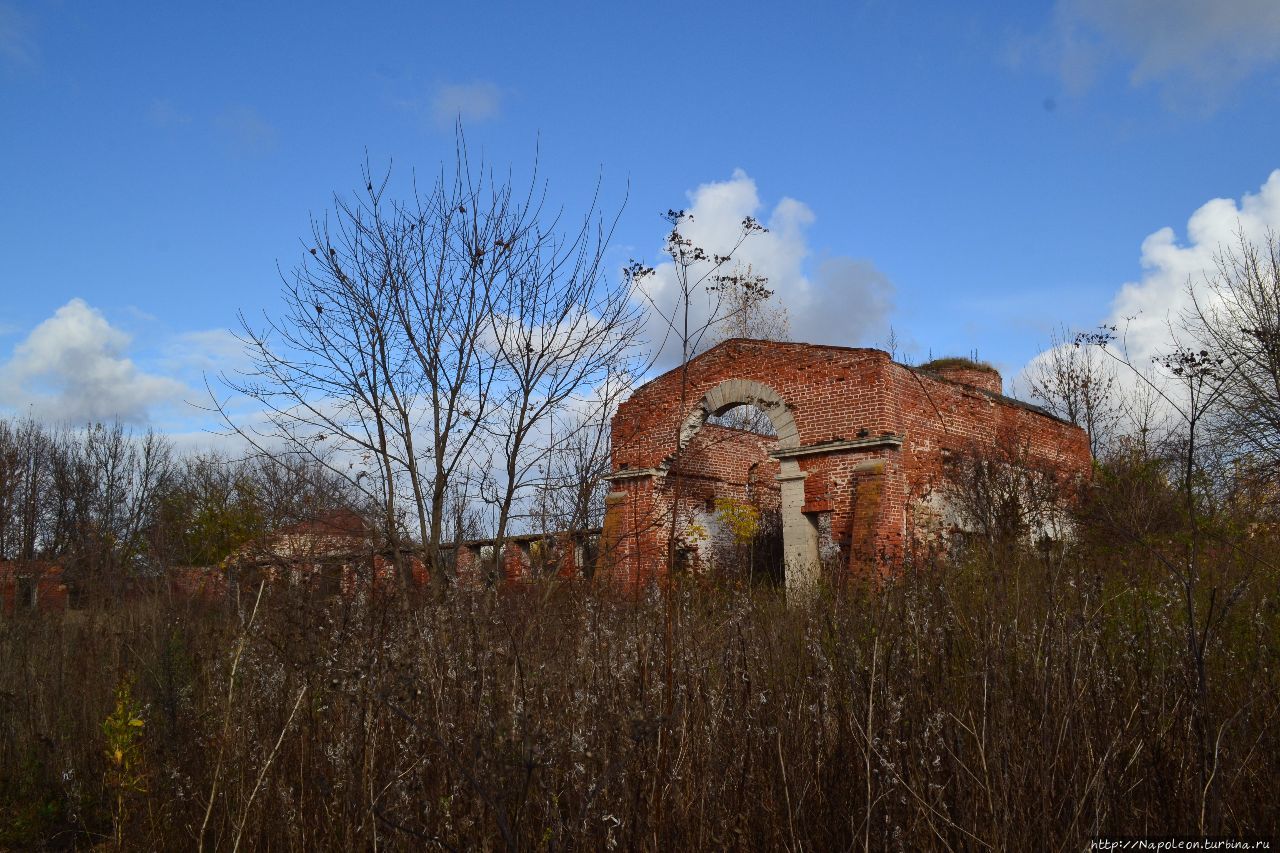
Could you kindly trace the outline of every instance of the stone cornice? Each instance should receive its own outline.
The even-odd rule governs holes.
[[[879,436],[853,439],[845,439],[791,448],[779,448],[768,453],[773,459],[785,459],[806,456],[848,451],[863,450],[881,447],[899,448],[903,443],[903,436],[895,434],[884,434]]]
[[[640,468],[636,469],[623,469],[604,475],[601,479],[608,482],[613,482],[623,480],[654,476],[665,477],[668,471],[658,468]]]

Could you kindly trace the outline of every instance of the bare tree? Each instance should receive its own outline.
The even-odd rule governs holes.
[[[762,281],[749,263],[745,265],[739,262],[731,275],[724,276],[717,286],[725,307],[725,317],[713,330],[711,339],[715,343],[733,338],[746,338],[774,341],[791,341],[789,314],[785,306],[759,287]],[[707,422],[735,429],[770,435],[775,432],[772,423],[764,412],[755,407],[739,406],[721,415],[710,418]]]
[[[309,245],[301,263],[283,282],[284,312],[278,317],[264,316],[264,328],[256,329],[241,315],[241,339],[253,365],[249,372],[222,378],[227,387],[258,405],[262,422],[242,424],[231,416],[224,401],[214,400],[225,421],[265,457],[292,458],[307,466],[322,468],[345,480],[348,487],[375,508],[400,574],[407,579],[409,568],[401,552],[402,501],[400,492],[407,480],[410,506],[418,507],[419,534],[427,533],[420,497],[423,489],[413,445],[415,403],[423,380],[409,359],[399,313],[397,284],[412,256],[407,249],[411,238],[399,210],[384,202],[389,175],[375,184],[366,168],[363,194],[350,202],[336,196],[333,220],[313,221]]]
[[[1015,558],[1020,546],[1028,542],[1059,541],[1063,539],[1067,519],[1062,511],[1064,494],[1074,485],[1062,481],[1055,469],[1033,463],[1028,443],[1011,435],[1000,437],[992,449],[973,446],[947,459],[946,476],[953,505],[965,530],[981,541],[995,565],[1007,565]]]
[[[774,341],[791,341],[791,326],[789,313],[782,303],[773,299],[773,294],[762,289],[761,285],[768,281],[756,273],[752,264],[737,262],[730,274],[719,277],[715,284],[723,312],[723,318],[713,326],[711,338],[714,343],[733,338],[749,338]]]
[[[1183,319],[1198,347],[1223,363],[1215,372],[1221,404],[1216,410],[1212,426],[1223,447],[1237,449],[1237,457],[1252,470],[1252,475],[1277,481],[1276,462],[1280,460],[1280,236],[1271,231],[1261,243],[1250,241],[1241,231],[1234,246],[1216,253],[1214,267],[1205,277],[1202,289],[1188,287],[1192,305]]]
[[[732,245],[718,254],[696,244],[686,232],[693,219],[692,214],[682,210],[668,210],[664,217],[670,226],[662,251],[670,259],[675,285],[674,298],[670,304],[662,304],[648,288],[657,270],[633,260],[624,271],[630,288],[644,299],[664,327],[664,339],[655,351],[659,356],[672,339],[679,348],[679,400],[674,415],[674,445],[671,456],[671,470],[678,473],[673,479],[669,517],[652,519],[653,524],[666,526],[666,566],[670,573],[677,567],[678,525],[681,516],[684,478],[678,475],[683,449],[688,437],[682,434],[680,419],[685,418],[689,405],[689,362],[721,324],[743,308],[743,301],[725,299],[727,291],[745,298],[747,304],[768,299],[772,294],[766,287],[766,277],[739,271],[726,273],[725,269],[746,240],[767,230],[752,217],[745,217]],[[673,676],[674,620],[673,597],[668,583],[665,587],[663,649],[667,684],[664,709],[669,716],[674,708]]]
[[[626,359],[639,322],[626,290],[606,282],[601,263],[611,230],[590,215],[564,237],[558,217],[547,216],[535,179],[524,193],[480,163],[472,165],[460,132],[455,161],[425,188],[417,184],[405,202],[391,201],[388,174],[375,182],[366,167],[363,189],[354,202],[336,198],[332,217],[315,224],[301,264],[284,286],[286,312],[259,331],[246,324],[242,338],[254,362],[251,371],[224,381],[262,408],[262,426],[235,422],[223,400],[218,405],[228,422],[265,454],[285,453],[330,468],[377,509],[403,575],[410,571],[399,546],[406,518],[411,518],[439,591],[452,584],[453,570],[442,554],[451,500],[478,497],[477,482],[498,483],[488,456],[497,455],[502,479],[487,495],[498,509],[497,535],[506,536],[513,512],[546,451],[543,428],[554,415]]]
[[[77,590],[116,596],[122,593],[127,578],[157,570],[146,538],[159,498],[173,468],[172,447],[165,438],[151,430],[138,437],[118,424],[93,424],[82,430],[61,429],[54,435],[47,495],[42,496],[49,522],[46,534],[38,546],[40,555],[64,561]]]
[[[0,559],[34,560],[49,534],[49,503],[55,446],[52,435],[34,418],[26,418],[15,422],[0,419]]]
[[[658,270],[633,260],[625,271],[632,289],[644,298],[664,328],[664,339],[656,350],[660,354],[672,340],[679,350],[680,395],[676,416],[683,418],[688,409],[688,366],[690,361],[726,322],[773,296],[767,288],[767,278],[748,270],[724,271],[745,241],[753,235],[768,230],[752,217],[745,217],[732,245],[717,253],[698,245],[686,232],[694,216],[685,210],[668,210],[664,217],[670,226],[662,251],[670,260],[675,286],[670,304],[663,304],[648,287]],[[672,568],[676,563],[677,538],[676,521],[680,514],[682,496],[681,477],[675,477],[667,547],[667,565]],[[678,470],[685,440],[677,426],[671,470]]]
[[[495,551],[501,555],[519,498],[545,476],[558,442],[578,449],[576,429],[593,430],[596,412],[610,401],[591,394],[617,374],[629,372],[642,320],[627,288],[609,279],[602,266],[617,216],[606,227],[592,206],[578,228],[562,238],[557,227],[559,216],[510,246],[510,268],[496,293],[489,320],[499,372],[487,426],[501,464],[491,499],[496,508]],[[581,421],[554,417],[571,405],[586,415]]]
[[[1141,380],[1130,383],[1129,388],[1119,399],[1120,419],[1107,456],[1108,460],[1118,455],[1133,458],[1154,459],[1164,454],[1177,432],[1174,423],[1174,417],[1158,392],[1159,380],[1148,368]]]
[[[299,456],[259,456],[235,462],[234,466],[248,480],[260,506],[267,529],[315,519],[339,510],[360,508],[361,494],[352,489],[347,478],[332,471],[338,466],[331,462],[314,462]]]
[[[313,243],[285,290],[286,313],[259,332],[245,324],[244,341],[254,363],[250,374],[224,379],[229,387],[259,404],[264,413],[266,428],[238,425],[220,403],[226,421],[266,454],[285,452],[327,467],[378,508],[402,575],[410,571],[397,546],[405,508],[411,510],[438,589],[450,584],[451,574],[439,553],[450,481],[473,463],[469,456],[486,415],[497,366],[486,344],[486,322],[500,282],[510,266],[511,247],[531,231],[525,208],[514,202],[510,186],[473,174],[461,142],[452,174],[444,170],[427,191],[414,192],[407,204],[387,201],[388,175],[375,184],[366,169],[364,192],[355,203],[336,198],[333,227],[326,222],[313,225]]]
[[[1091,452],[1095,458],[1100,457],[1114,436],[1120,416],[1116,385],[1116,366],[1086,340],[1069,334],[1064,329],[1051,335],[1050,346],[1032,369],[1029,378],[1031,397],[1053,414],[1085,429],[1089,435]]]
[[[567,410],[554,420],[549,451],[538,464],[532,509],[537,527],[542,533],[563,532],[577,535],[602,525],[606,484],[602,478],[610,472],[610,422],[617,405],[629,390],[629,382],[623,377],[611,377],[599,386],[585,405]]]
[[[1210,704],[1206,662],[1229,614],[1251,580],[1252,571],[1246,572],[1228,588],[1220,589],[1215,579],[1205,577],[1207,543],[1216,539],[1219,545],[1233,546],[1216,534],[1212,521],[1216,509],[1213,470],[1220,454],[1206,444],[1206,428],[1218,417],[1231,387],[1235,365],[1228,357],[1187,343],[1170,323],[1170,349],[1152,359],[1168,381],[1159,381],[1131,360],[1124,337],[1114,326],[1104,326],[1097,332],[1079,336],[1081,341],[1098,347],[1142,382],[1180,422],[1168,439],[1170,471],[1178,494],[1181,534],[1163,542],[1146,536],[1144,529],[1123,526],[1120,518],[1109,519],[1120,533],[1133,539],[1164,565],[1179,587],[1185,648],[1185,666],[1201,798],[1200,828],[1203,832],[1217,806],[1217,752],[1213,745],[1214,711]]]

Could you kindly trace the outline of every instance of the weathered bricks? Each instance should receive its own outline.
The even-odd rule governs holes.
[[[1081,429],[1000,393],[1001,379],[996,371],[960,366],[927,371],[898,364],[880,350],[732,339],[693,359],[687,369],[686,406],[681,411],[681,370],[670,371],[641,387],[619,409],[612,423],[613,485],[602,544],[612,578],[636,586],[665,573],[673,522],[679,532],[693,506],[702,507],[714,498],[761,495],[761,472],[767,469],[781,487],[779,499],[789,564],[818,549],[798,543],[823,517],[851,572],[899,558],[922,533],[929,514],[921,508],[944,485],[946,457],[962,453],[993,453],[1013,444],[1023,448],[1027,464],[1056,471],[1069,478],[1087,478],[1091,463],[1087,436]],[[768,415],[778,435],[769,439],[703,424],[706,418],[742,403],[756,405]],[[756,473],[755,487],[748,489],[748,469]],[[677,436],[683,441],[677,464]],[[781,462],[768,458],[773,449]]]

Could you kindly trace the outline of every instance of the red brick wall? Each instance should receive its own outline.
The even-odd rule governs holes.
[[[887,353],[869,349],[850,349],[736,339],[727,341],[695,359],[690,368],[685,408],[680,408],[680,371],[671,371],[642,386],[619,409],[612,423],[614,469],[658,467],[674,450],[677,430],[705,393],[723,381],[736,378],[756,380],[775,389],[786,400],[799,427],[802,445],[855,437],[857,429],[886,430],[891,428],[889,404],[879,379],[889,360]]]
[[[993,369],[973,367],[952,366],[954,367],[930,368],[928,371],[947,381],[975,387],[996,394],[1003,393],[1002,379],[999,373]]]
[[[60,612],[66,610],[68,590],[63,578],[63,569],[55,564],[15,562],[0,563],[0,614],[10,616],[29,607],[28,602],[19,602],[19,591],[26,593],[27,583],[34,586],[37,612]]]
[[[537,555],[537,540],[527,536],[518,536],[508,539],[504,546],[500,582],[509,585],[532,579],[536,575],[545,576],[549,571],[562,578],[575,578],[582,574],[585,567],[578,565],[578,549],[581,543],[568,533],[555,533],[542,540],[553,544],[551,551]],[[476,587],[487,585],[490,581],[481,564],[481,549],[492,547],[493,540],[477,540],[448,546],[450,550],[456,551],[455,567],[459,584]]]
[[[612,423],[614,473],[669,468],[680,429],[708,391],[730,379],[754,380],[779,393],[797,427],[801,447],[834,442],[868,442],[886,434],[902,441],[900,447],[887,443],[798,457],[799,468],[805,473],[805,512],[829,513],[831,534],[857,571],[870,557],[896,559],[919,533],[916,515],[924,500],[944,484],[946,458],[961,453],[997,453],[1016,444],[1027,464],[1052,469],[1070,477],[1088,477],[1090,462],[1087,435],[1078,428],[997,393],[1000,375],[985,370],[948,377],[893,363],[887,353],[876,350],[736,339],[721,344],[690,362],[682,407],[680,370],[671,371],[642,386],[619,409]],[[663,571],[671,519],[672,476],[615,477],[606,522],[606,539],[615,578],[625,583],[639,583]],[[690,441],[682,455],[683,488],[698,501],[715,495],[736,497],[746,468],[760,461],[772,442],[726,436],[724,429],[708,424]]]
[[[177,567],[169,571],[170,588],[173,594],[205,601],[215,601],[225,599],[228,593],[227,571],[220,567]]]
[[[776,444],[776,438],[708,423],[703,426],[682,451],[679,465],[672,469],[672,475],[682,475],[682,487],[687,495],[704,504],[715,498],[726,498],[751,503],[762,509],[777,509],[777,488],[775,480],[779,469],[778,462],[767,455]],[[667,489],[672,488],[673,476],[667,478]]]

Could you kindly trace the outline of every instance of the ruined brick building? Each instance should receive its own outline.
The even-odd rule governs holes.
[[[620,407],[612,423],[612,470],[601,546],[610,576],[629,586],[641,585],[675,566],[702,561],[718,505],[746,502],[779,516],[787,588],[811,586],[824,565],[849,572],[875,571],[919,547],[935,544],[965,530],[952,472],[965,461],[1024,468],[1067,487],[1086,481],[1091,463],[1087,433],[1041,410],[1003,395],[1000,375],[989,367],[959,358],[918,368],[897,364],[882,350],[732,339],[642,386]],[[760,409],[772,424],[774,436],[709,424],[708,420],[744,404]]]
[[[514,583],[524,580],[554,576],[567,579],[592,576],[597,560],[598,528],[571,532],[532,533],[507,536],[499,560],[494,539],[488,538],[445,543],[442,547],[444,559],[452,565],[460,584],[473,587]]]
[[[217,565],[172,567],[167,573],[172,591],[188,597],[217,601],[232,593],[232,584],[249,583],[251,587],[261,581],[308,589],[327,595],[346,595],[393,590],[401,584],[393,553],[379,539],[376,531],[355,510],[337,509],[277,529],[242,544]],[[425,563],[417,556],[405,555],[405,560],[414,586],[424,587],[430,578]]]
[[[60,612],[67,607],[68,592],[63,569],[58,563],[40,560],[16,560],[12,561],[0,561],[0,615],[10,616],[21,612]]]

